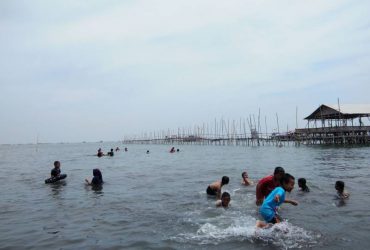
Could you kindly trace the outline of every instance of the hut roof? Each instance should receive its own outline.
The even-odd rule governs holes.
[[[370,104],[348,104],[340,105],[340,107],[337,106],[339,105],[326,105],[322,104],[311,114],[304,119],[308,120],[312,120],[331,119],[349,119],[361,117],[370,117]]]

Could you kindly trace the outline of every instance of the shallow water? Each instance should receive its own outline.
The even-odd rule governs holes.
[[[0,186],[1,190],[0,209],[0,249],[189,249],[284,249],[291,248],[336,249],[340,248],[367,249],[370,243],[370,210],[367,204],[370,200],[370,147],[335,148],[331,147],[249,147],[180,145],[181,153],[168,154],[171,145],[128,145],[129,152],[120,151],[113,157],[98,158],[93,155],[100,146],[105,152],[112,147],[125,147],[117,143],[87,143],[83,144],[48,144],[34,145],[0,145]],[[279,212],[288,221],[264,230],[254,228],[258,217],[255,202],[255,187],[244,187],[240,185],[242,171],[247,170],[251,179],[256,180],[269,174],[279,165],[297,178],[305,177],[312,192],[303,194],[294,189],[288,196],[301,202],[297,207],[284,203]],[[227,174],[232,182],[223,189],[231,193],[232,200],[230,209],[216,208],[213,199],[207,197],[205,191],[208,184],[218,179]],[[66,180],[56,184],[44,184],[44,179],[48,178],[54,160],[60,160],[62,173],[69,174]],[[101,168],[105,183],[102,190],[93,190],[84,184],[84,178],[92,176],[92,168]],[[339,179],[345,181],[348,190],[351,194],[350,199],[343,203],[335,199],[334,182]]]

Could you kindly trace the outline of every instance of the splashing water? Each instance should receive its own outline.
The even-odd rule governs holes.
[[[244,216],[237,218],[228,218],[221,216],[216,219],[213,218],[202,224],[199,224],[198,230],[194,233],[183,233],[171,238],[175,241],[185,243],[193,243],[201,245],[211,244],[216,245],[231,241],[248,241],[251,243],[266,245],[273,245],[279,248],[284,249],[308,247],[311,247],[317,244],[319,239],[321,236],[305,230],[288,222],[284,222],[277,224],[265,229],[257,228],[256,225],[257,220],[251,216]]]

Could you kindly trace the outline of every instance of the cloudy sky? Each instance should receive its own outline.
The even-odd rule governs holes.
[[[226,1],[208,0],[156,0],[96,1],[90,0],[36,1],[0,0],[0,102],[1,106],[0,143],[22,143],[35,142],[38,134],[41,142],[70,142],[108,140],[118,140],[127,135],[162,129],[192,126],[213,121],[221,118],[238,120],[261,111],[261,118],[266,116],[269,130],[276,128],[276,112],[282,127],[295,128],[297,106],[300,127],[306,125],[302,119],[322,103],[333,104],[340,98],[340,103],[370,103],[370,2],[354,0],[266,1],[230,0]]]

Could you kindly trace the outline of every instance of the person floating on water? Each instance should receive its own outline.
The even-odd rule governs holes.
[[[241,184],[247,186],[255,184],[252,182],[254,181],[252,181],[248,178],[248,174],[247,172],[243,172],[242,175],[242,180]]]
[[[85,182],[89,185],[95,186],[99,186],[103,184],[103,179],[101,171],[98,169],[93,169],[93,177],[91,181],[90,181],[87,179],[85,179]]]
[[[276,167],[274,171],[274,174],[266,177],[260,180],[256,186],[256,205],[258,206],[262,204],[265,197],[267,197],[270,193],[273,190],[277,187],[280,186],[280,182],[283,177],[285,173],[285,170],[281,167]]]
[[[263,202],[262,206],[260,208],[260,213],[264,220],[264,222],[258,220],[256,226],[262,228],[266,227],[270,224],[280,223],[282,219],[280,217],[277,213],[277,207],[284,203],[289,203],[297,207],[298,203],[297,201],[285,199],[286,192],[290,192],[294,189],[295,179],[291,174],[285,173],[281,181],[282,187],[276,187],[266,198]]]
[[[116,152],[120,151],[120,148],[118,147],[117,146],[115,150]]]
[[[349,198],[349,194],[345,189],[345,183],[342,181],[336,181],[335,186],[336,191],[337,189],[337,194],[338,198],[342,199],[346,199]]]
[[[229,177],[225,176],[223,176],[221,180],[222,181],[218,181],[214,182],[208,186],[206,191],[208,195],[215,196],[216,196],[217,199],[220,199],[221,197],[221,188],[229,183]]]
[[[306,192],[310,192],[310,190],[306,184],[306,179],[304,178],[299,178],[298,181],[298,185],[301,191]]]
[[[111,148],[110,152],[107,153],[107,155],[112,157],[113,156],[114,156],[113,148]]]
[[[172,147],[170,151],[170,153],[175,153],[175,147]]]
[[[61,165],[59,161],[55,161],[54,163],[54,167],[51,171],[51,178],[53,178],[60,177],[61,173],[60,166]]]
[[[216,201],[216,206],[218,207],[222,207],[226,208],[228,207],[231,200],[231,197],[229,193],[227,192],[223,192],[221,196],[221,199]]]
[[[101,148],[99,148],[98,151],[97,156],[100,157],[104,156],[104,153],[103,153]]]

